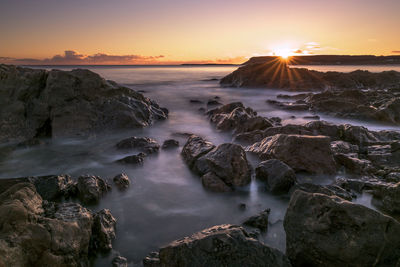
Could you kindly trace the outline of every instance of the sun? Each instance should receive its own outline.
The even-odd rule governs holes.
[[[283,59],[287,59],[291,56],[293,55],[292,49],[285,47],[281,47],[279,48],[275,48],[272,52],[273,55],[281,57]]]

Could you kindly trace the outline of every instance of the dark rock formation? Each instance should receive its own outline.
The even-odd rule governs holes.
[[[112,267],[128,267],[128,263],[126,258],[119,256],[115,257],[112,261]]]
[[[195,135],[191,135],[188,140],[184,146],[181,153],[182,157],[191,169],[192,168],[194,163],[198,158],[212,150],[215,147],[211,142],[207,141],[200,137]]]
[[[252,267],[259,266],[274,267],[291,266],[290,262],[282,253],[275,249],[267,246],[253,238],[241,227],[232,225],[219,225],[204,230],[182,239],[174,241],[168,245],[160,249],[159,253],[153,253],[144,259],[143,263],[145,267],[177,266],[186,267],[221,266],[239,267],[246,266]]]
[[[179,141],[172,139],[167,139],[169,140],[165,140],[162,145],[162,149],[170,149],[179,147]]]
[[[246,149],[256,154],[263,160],[272,159],[274,158],[282,161],[288,165],[296,171],[305,171],[314,174],[334,174],[336,171],[336,167],[332,152],[330,148],[330,138],[325,136],[288,135],[284,134],[279,134],[264,139],[260,142],[254,144]]]
[[[159,151],[160,146],[157,141],[151,138],[147,137],[131,137],[121,141],[116,144],[116,148],[122,150],[138,150],[142,152],[147,154],[154,153]]]
[[[253,216],[244,221],[243,225],[244,225],[260,229],[262,231],[267,231],[268,227],[268,220],[270,212],[270,209],[265,209],[265,210],[256,215]]]
[[[296,184],[291,190],[292,193],[299,189],[306,192],[311,193],[317,193],[324,194],[330,196],[337,196],[349,201],[353,200],[353,195],[349,192],[343,188],[335,184],[329,185],[320,185],[309,183],[304,183],[300,184]]]
[[[284,221],[284,226],[286,233],[287,254],[294,266],[396,266],[400,259],[400,224],[395,220],[378,212],[360,205],[351,203],[340,198],[319,194],[307,193],[298,189],[292,196]]]
[[[91,248],[96,251],[106,252],[112,249],[112,240],[115,239],[115,230],[116,220],[108,209],[104,209],[94,214],[93,221],[92,231]]]
[[[0,142],[15,141],[25,141],[33,138],[48,137],[56,138],[65,137],[88,136],[106,131],[118,129],[128,129],[148,126],[156,120],[166,119],[167,115],[166,110],[160,108],[155,102],[128,88],[119,85],[114,82],[105,80],[98,75],[88,70],[78,69],[70,71],[51,70],[51,71],[18,67],[10,65],[0,65]]]
[[[113,179],[113,181],[118,188],[118,189],[122,190],[128,188],[130,184],[130,182],[129,177],[124,173],[123,173],[116,175]]]
[[[255,171],[256,173],[256,178],[262,181],[266,182],[267,189],[274,193],[287,193],[290,189],[296,182],[296,176],[293,170],[286,164],[279,160],[275,159],[264,161],[259,164]]]
[[[142,165],[146,156],[146,154],[142,153],[142,152],[136,155],[131,155],[123,158],[116,161],[118,163],[127,164],[138,165]]]
[[[91,175],[83,175],[79,177],[78,178],[77,188],[78,190],[78,196],[80,200],[84,203],[90,204],[97,203],[102,195],[109,191],[112,188],[103,179],[97,176]]]

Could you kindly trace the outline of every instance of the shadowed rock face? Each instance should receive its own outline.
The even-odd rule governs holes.
[[[290,68],[287,62],[283,61],[278,58],[267,58],[266,60],[258,61],[250,61],[245,65],[239,68],[232,73],[221,79],[220,84],[224,86],[243,87],[279,88],[297,90],[318,90],[328,88],[385,88],[398,87],[400,83],[400,73],[393,71],[389,71],[378,73],[374,73],[359,70],[348,73],[332,72],[322,72],[314,71],[302,68]]]
[[[349,202],[335,196],[307,193],[298,189],[292,196],[284,221],[284,226],[286,233],[287,255],[294,266],[396,266],[400,259],[400,224],[395,220],[378,212],[360,205]]]
[[[167,111],[159,107],[157,103],[130,89],[119,85],[111,81],[107,81],[89,70],[79,69],[68,71],[53,70],[49,71],[25,68],[8,65],[0,65],[0,142],[13,141],[23,141],[38,137],[64,137],[87,136],[106,131],[118,129],[125,129],[146,127],[156,120],[166,119]]]
[[[204,230],[182,239],[174,241],[168,245],[160,249],[160,253],[153,253],[143,260],[144,267],[179,266],[183,267],[224,266],[238,267],[247,266],[260,266],[273,267],[291,266],[287,257],[277,250],[269,247],[258,241],[250,237],[248,233],[241,227],[232,225],[219,225]]]

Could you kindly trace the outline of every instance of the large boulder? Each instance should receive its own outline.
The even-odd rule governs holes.
[[[15,141],[24,141],[39,137],[50,137],[54,138],[65,137],[88,136],[98,133],[118,129],[128,129],[145,127],[157,120],[166,119],[167,111],[159,107],[158,104],[135,91],[111,81],[107,81],[89,70],[77,69],[70,71],[52,70],[50,71],[20,67],[9,65],[0,65],[0,142]]]
[[[274,159],[279,159],[288,165],[296,171],[305,171],[314,174],[334,174],[336,171],[336,166],[330,146],[330,138],[326,136],[317,136],[295,135],[279,134],[271,137],[267,137],[260,142],[254,144],[246,149],[256,154],[263,160]]]
[[[147,137],[131,137],[126,139],[122,140],[116,144],[116,148],[120,150],[138,150],[147,154],[154,153],[159,151],[160,146],[157,141],[151,138]]]
[[[269,247],[257,240],[250,237],[248,233],[241,227],[232,225],[219,225],[201,231],[183,239],[177,240],[160,249],[159,254],[153,253],[142,261],[145,267],[166,266],[194,267],[213,266],[224,266],[239,267],[246,266],[250,267],[261,266],[271,267],[292,266],[284,254],[273,248]]]
[[[298,266],[396,266],[400,260],[400,223],[393,219],[367,207],[349,202],[339,197],[316,193],[308,193],[298,189],[292,196],[284,220],[284,226],[286,233],[286,252],[293,265]]]
[[[262,181],[266,182],[267,189],[274,193],[287,193],[290,189],[296,182],[296,176],[292,168],[291,168],[286,164],[279,160],[275,159],[264,161],[259,164],[255,171],[256,173],[256,178]]]
[[[91,245],[91,249],[97,251],[106,252],[112,249],[112,240],[115,239],[116,234],[115,232],[116,220],[108,209],[104,209],[94,214],[93,219],[92,234]]]
[[[251,168],[247,160],[246,154],[244,150],[240,145],[227,143],[218,146],[196,160],[193,166],[193,170],[201,175],[204,175],[208,173],[214,174],[229,187],[243,186],[249,184],[251,180]]]
[[[198,158],[212,150],[215,146],[210,142],[200,137],[195,135],[191,135],[184,146],[181,153],[183,160],[188,164],[191,169],[194,163]]]

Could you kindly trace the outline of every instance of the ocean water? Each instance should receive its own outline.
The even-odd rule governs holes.
[[[194,67],[184,66],[148,67],[131,66],[95,67],[87,67],[106,78],[140,91],[146,96],[156,100],[160,105],[169,109],[170,113],[168,121],[159,122],[148,128],[121,132],[106,136],[102,135],[89,139],[67,139],[52,141],[49,145],[17,150],[0,160],[0,178],[57,174],[69,174],[74,177],[89,173],[111,180],[116,175],[124,171],[130,178],[132,183],[129,189],[121,192],[115,188],[101,199],[99,205],[89,207],[94,210],[109,208],[117,220],[117,237],[113,244],[113,251],[109,254],[99,256],[92,264],[96,266],[109,266],[111,259],[118,254],[128,258],[131,266],[140,266],[142,260],[147,254],[172,241],[213,225],[226,223],[239,224],[249,217],[267,208],[271,208],[270,225],[267,233],[262,234],[261,238],[266,244],[285,251],[285,235],[282,224],[289,198],[271,195],[254,178],[250,185],[232,193],[214,193],[206,191],[202,186],[199,178],[190,171],[181,159],[180,152],[185,142],[185,138],[177,136],[176,133],[193,133],[205,137],[216,145],[226,142],[231,142],[231,136],[216,131],[199,109],[207,105],[190,103],[191,98],[205,102],[216,97],[224,104],[236,101],[240,101],[256,110],[260,115],[271,117],[278,116],[282,118],[284,124],[308,122],[304,115],[314,115],[308,112],[280,111],[265,102],[269,99],[275,99],[279,93],[293,94],[280,90],[221,88],[217,80],[237,68],[230,66],[198,66]],[[166,139],[175,138],[181,143],[177,150],[162,151],[146,158],[143,166],[135,167],[113,163],[115,160],[134,153],[127,153],[115,150],[115,143],[129,136],[146,136],[154,138],[161,144]],[[378,124],[334,118],[319,114],[322,119],[335,123],[350,123],[365,126],[373,130],[386,129],[400,130],[400,128]],[[335,177],[318,177],[313,179],[318,183],[328,183]],[[364,196],[359,199],[360,204],[371,206],[369,196]],[[255,167],[259,161],[249,155],[250,163]],[[239,210],[240,203],[245,203],[247,207],[246,211]],[[60,69],[70,69],[76,67],[56,67]]]

